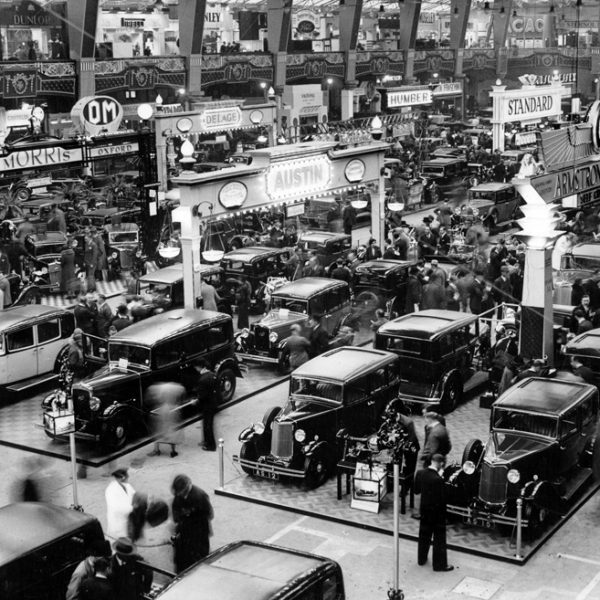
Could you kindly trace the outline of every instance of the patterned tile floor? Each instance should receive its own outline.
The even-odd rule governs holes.
[[[255,479],[244,474],[234,462],[226,466],[226,482],[224,488],[215,490],[216,494],[265,505],[362,528],[389,534],[393,534],[393,499],[391,493],[384,497],[379,514],[351,509],[349,496],[345,496],[338,502],[335,477],[316,490],[307,491],[296,483]],[[506,536],[498,530],[468,526],[456,519],[451,519],[448,528],[448,543],[450,548],[495,559],[521,564],[527,561],[556,531],[571,515],[575,513],[598,487],[597,484],[588,488],[568,515],[550,522],[547,530],[536,540],[523,539],[522,559],[516,557],[515,533]],[[446,418],[453,445],[449,458],[450,462],[460,460],[465,445],[470,439],[477,437],[486,441],[490,411],[480,408],[478,397],[473,397]],[[412,518],[407,498],[407,513],[400,516],[400,537],[414,540],[418,538],[418,521]],[[422,430],[423,423],[420,417],[415,420],[418,431]]]
[[[96,283],[96,292],[99,293],[104,294],[107,298],[122,295],[125,291],[125,284],[121,281],[100,281]],[[76,300],[67,298],[67,296],[63,294],[49,294],[41,296],[41,304],[53,307],[61,307],[66,308],[74,306],[76,304]]]

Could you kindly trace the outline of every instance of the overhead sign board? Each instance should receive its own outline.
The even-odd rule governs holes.
[[[93,97],[89,96],[81,99],[74,105],[71,111],[71,117],[75,126],[80,128],[88,135],[95,136],[107,133],[114,133],[118,131],[123,117],[123,108],[119,102],[108,96],[99,96]]]
[[[331,162],[327,156],[322,155],[291,160],[272,164],[267,173],[267,192],[272,200],[280,200],[301,195],[317,193],[328,189],[331,177]]]
[[[201,113],[199,117],[202,130],[213,132],[239,128],[242,124],[243,120],[242,110],[238,107],[226,107],[217,109],[208,109]]]
[[[139,151],[139,145],[136,141],[131,143],[125,143],[108,146],[91,147],[89,151],[90,158],[100,158],[118,155],[136,153]]]
[[[462,82],[445,82],[437,85],[433,90],[433,97],[441,96],[452,95],[457,95],[462,94],[463,89]]]
[[[387,98],[387,104],[389,108],[417,105],[431,104],[433,100],[432,95],[432,91],[428,88],[420,88],[418,89],[412,89],[392,91],[388,91]]]
[[[83,157],[81,148],[74,148],[68,149],[61,147],[51,147],[49,148],[36,148],[16,151],[4,156],[0,156],[0,172],[7,171],[33,169],[43,167],[59,166],[65,163],[81,162]]]

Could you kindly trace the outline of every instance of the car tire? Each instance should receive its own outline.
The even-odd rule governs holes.
[[[498,228],[498,217],[497,213],[493,212],[487,217],[486,222],[486,223],[489,233],[493,234],[493,233],[497,232]]]
[[[531,539],[539,535],[545,524],[548,518],[548,512],[545,508],[529,503],[526,508],[525,513],[527,520],[528,518],[529,525],[527,529],[527,536]]]
[[[68,354],[69,350],[69,346],[66,346],[61,349],[57,355],[53,371],[56,375],[60,373],[61,366],[63,361]]]
[[[318,449],[313,454],[305,459],[305,471],[304,484],[305,488],[309,490],[316,489],[327,481],[331,473],[331,461],[328,456],[326,451]]]
[[[470,461],[477,465],[482,455],[484,450],[484,446],[481,440],[477,439],[471,439],[466,445],[463,452],[461,465],[468,461]]]
[[[116,451],[121,449],[127,444],[129,424],[122,416],[115,416],[108,421],[104,426],[104,428],[101,441],[103,446],[110,451]]]
[[[290,371],[290,357],[289,353],[286,348],[282,348],[284,349],[279,350],[277,367],[280,374],[288,374]]]
[[[440,403],[440,409],[443,414],[447,414],[453,411],[461,401],[463,393],[463,388],[461,379],[457,376],[451,376],[445,384]]]
[[[241,447],[239,456],[241,460],[256,461],[258,457],[255,445],[251,440],[247,442],[243,442]],[[241,463],[241,467],[244,473],[251,476],[254,476],[254,470],[251,468],[242,464]]]
[[[234,397],[236,386],[236,376],[234,372],[231,368],[222,368],[217,374],[217,398],[220,405],[230,401]]]

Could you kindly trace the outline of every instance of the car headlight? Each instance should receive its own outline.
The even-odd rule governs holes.
[[[474,462],[469,460],[463,464],[462,468],[463,472],[467,474],[467,475],[471,475],[475,472],[476,468]]]
[[[254,431],[257,434],[261,435],[264,433],[265,429],[265,427],[263,423],[262,422],[260,423],[256,423],[253,425]]]
[[[279,337],[277,333],[275,332],[271,332],[269,335],[269,341],[272,343],[278,342],[277,341]]]
[[[514,469],[510,469],[507,474],[507,479],[511,484],[515,484],[519,482],[520,480],[520,474],[518,470]]]
[[[300,443],[304,442],[306,438],[306,433],[303,429],[299,429],[295,431],[294,436],[295,440]]]
[[[89,406],[92,411],[96,411],[100,409],[101,403],[100,399],[98,397],[92,396],[89,401]]]

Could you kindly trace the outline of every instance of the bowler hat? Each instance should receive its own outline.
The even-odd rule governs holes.
[[[136,553],[136,548],[133,542],[129,538],[125,537],[121,537],[116,540],[113,545],[113,549],[116,554],[120,556],[130,556]]]

